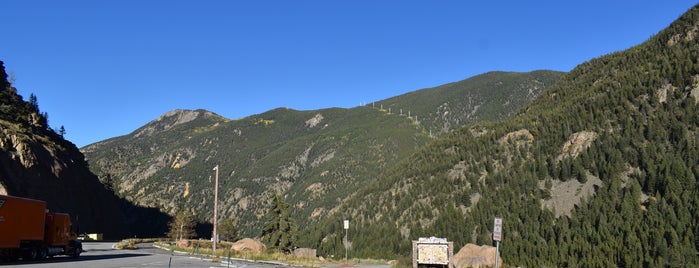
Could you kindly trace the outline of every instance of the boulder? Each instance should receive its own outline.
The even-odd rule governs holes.
[[[293,250],[292,255],[298,257],[312,258],[316,258],[316,249],[306,248],[297,248]]]
[[[177,241],[177,246],[181,248],[188,248],[192,247],[192,243],[191,241],[186,239],[182,239]]]
[[[266,245],[259,241],[252,239],[248,238],[244,238],[232,244],[232,249],[236,251],[243,252],[261,253],[267,250]]]
[[[472,244],[467,244],[456,254],[453,257],[454,268],[462,268],[471,267],[475,268],[486,267],[494,267],[495,261],[496,248],[491,246],[480,246]],[[503,262],[501,257],[499,257],[498,261],[501,265]]]

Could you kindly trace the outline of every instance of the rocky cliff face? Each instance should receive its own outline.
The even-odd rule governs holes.
[[[77,149],[53,143],[48,143],[48,137],[18,130],[11,129],[17,126],[3,120],[0,124],[2,135],[0,139],[0,193],[36,199],[47,201],[48,210],[71,213],[75,232],[91,232],[104,233],[108,237],[121,237],[128,234],[125,218],[120,208],[119,200],[99,183],[96,177],[87,170],[81,154],[77,153]]]
[[[3,64],[0,60],[0,194],[4,194],[36,199],[46,201],[49,210],[69,213],[72,218],[75,232],[104,233],[106,238],[120,238],[132,234],[130,228],[140,220],[125,216],[124,211],[130,211],[137,215],[138,210],[118,198],[97,179],[89,170],[83,155],[74,144],[65,140],[47,126],[45,116],[40,112],[37,103],[25,102],[8,81]]]

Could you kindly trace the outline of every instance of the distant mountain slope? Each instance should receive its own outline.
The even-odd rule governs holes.
[[[64,139],[48,127],[45,113],[40,113],[36,97],[32,96],[29,102],[25,102],[8,81],[3,62],[0,63],[0,193],[46,201],[48,209],[59,212],[65,212],[71,215],[75,232],[103,233],[107,239],[123,238],[135,234],[162,232],[156,228],[143,226],[145,222],[150,223],[168,220],[156,211],[144,210],[134,207],[120,199],[102,185],[95,175],[90,172],[83,156],[75,145]],[[142,230],[134,230],[130,228],[137,226]],[[126,216],[124,210],[133,215]]]
[[[499,122],[482,122],[466,126],[435,140],[346,200],[325,220],[310,226],[303,235],[305,246],[319,248],[319,254],[334,254],[342,250],[341,222],[344,218],[352,221],[352,249],[355,256],[384,258],[410,255],[410,241],[425,236],[445,237],[456,242],[456,249],[467,243],[492,244],[493,218],[503,217],[502,258],[508,265],[530,267],[699,267],[699,89],[699,6],[695,6],[666,29],[642,44],[621,52],[613,53],[581,64],[554,84],[515,117]]]
[[[120,195],[140,205],[159,208],[169,213],[184,209],[193,210],[201,221],[211,221],[213,204],[212,167],[220,165],[222,217],[237,219],[244,235],[259,236],[261,218],[267,210],[267,203],[274,192],[282,193],[294,208],[294,215],[305,225],[323,218],[345,198],[349,196],[425,144],[430,140],[430,132],[424,125],[435,125],[428,118],[415,120],[416,115],[433,111],[452,111],[452,115],[444,116],[451,124],[473,120],[461,111],[461,107],[478,103],[487,103],[488,109],[503,116],[514,113],[523,105],[522,95],[537,94],[560,73],[543,71],[531,73],[495,73],[454,83],[448,86],[422,90],[407,95],[429,98],[422,103],[410,96],[394,98],[385,102],[387,106],[412,107],[417,111],[409,116],[408,111],[391,110],[368,106],[345,109],[334,108],[311,111],[298,111],[282,108],[236,120],[229,120],[204,110],[189,111],[178,110],[167,113],[130,134],[89,145],[82,149],[90,163],[91,170]],[[490,95],[497,99],[501,109],[493,108]]]
[[[510,72],[491,72],[479,75],[457,82],[451,83],[436,87],[419,90],[384,100],[373,104],[374,106],[379,105],[385,109],[391,108],[394,113],[403,112],[418,116],[418,119],[426,129],[430,130],[435,134],[441,134],[470,123],[487,120],[498,120],[509,118],[533,100],[545,89],[559,79],[565,73],[554,71],[540,70],[526,73]]]
[[[307,218],[335,206],[338,199],[344,198],[390,163],[404,157],[428,140],[428,136],[409,120],[368,108],[352,109],[329,109],[314,111],[299,111],[279,109],[237,120],[231,121],[202,110],[192,111],[176,111],[166,114],[130,135],[87,146],[83,150],[89,159],[91,168],[104,182],[114,188],[123,196],[139,204],[157,207],[171,213],[184,208],[193,210],[203,222],[211,218],[213,198],[212,167],[219,165],[222,215],[238,219],[243,230],[256,235],[259,219],[265,214],[270,194],[281,192],[298,207],[301,217]],[[176,120],[172,117],[196,119],[170,127],[162,126]],[[154,129],[168,129],[164,131],[150,133]]]

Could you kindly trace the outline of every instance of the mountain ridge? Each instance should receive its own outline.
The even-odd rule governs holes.
[[[502,257],[510,265],[532,267],[641,267],[696,266],[699,262],[696,253],[699,249],[699,194],[699,158],[699,109],[696,91],[699,86],[699,41],[695,38],[699,24],[699,6],[695,6],[665,29],[641,44],[582,63],[557,81],[514,117],[496,122],[483,122],[467,125],[431,142],[413,155],[343,202],[343,206],[325,220],[309,227],[303,235],[307,244],[329,254],[342,249],[342,238],[337,233],[343,218],[354,221],[353,247],[355,255],[369,257],[403,256],[410,253],[410,240],[425,236],[445,236],[454,240],[456,249],[468,243],[492,245],[492,221],[496,216],[503,219],[503,240]],[[570,211],[556,211],[557,207],[546,204],[564,194],[571,200]],[[574,184],[570,193],[565,193],[567,184]]]
[[[299,111],[287,108],[280,108],[235,120],[214,116],[208,118],[191,114],[207,114],[205,110],[189,111],[176,110],[166,113],[130,134],[89,145],[82,148],[94,173],[120,195],[140,205],[156,207],[172,213],[184,207],[197,213],[200,221],[209,220],[211,190],[206,184],[211,168],[220,165],[223,215],[239,218],[242,232],[255,237],[257,223],[264,214],[268,192],[282,192],[297,210],[295,216],[312,222],[335,207],[339,202],[379,173],[410,154],[438,134],[439,130],[425,123],[430,119],[419,119],[419,112],[410,112],[409,108],[417,105],[405,105],[395,98],[381,110],[381,102],[375,102],[374,107],[366,106]],[[527,73],[507,73],[489,74],[484,78],[480,76],[449,84],[449,88],[437,87],[413,93],[419,95],[434,89],[458,91],[465,95],[481,96],[489,94],[490,86],[458,86],[481,80],[503,81],[498,93],[523,91],[537,94],[562,74],[553,70]],[[424,103],[436,111],[439,104],[457,101],[444,98]],[[506,114],[511,114],[522,105],[518,96],[518,102],[508,106]],[[454,112],[444,118],[458,118],[462,112]],[[186,185],[190,193],[190,197],[182,197]],[[188,118],[179,124],[171,124],[179,118]],[[155,196],[170,196],[161,200]],[[529,89],[530,84],[541,85]]]

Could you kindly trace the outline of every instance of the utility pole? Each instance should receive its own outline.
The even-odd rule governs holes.
[[[219,167],[218,165],[212,170],[215,170],[215,186],[214,205],[214,209],[213,230],[212,239],[213,249],[213,253],[215,257],[216,252],[218,236],[217,231],[217,209],[218,183]]]

